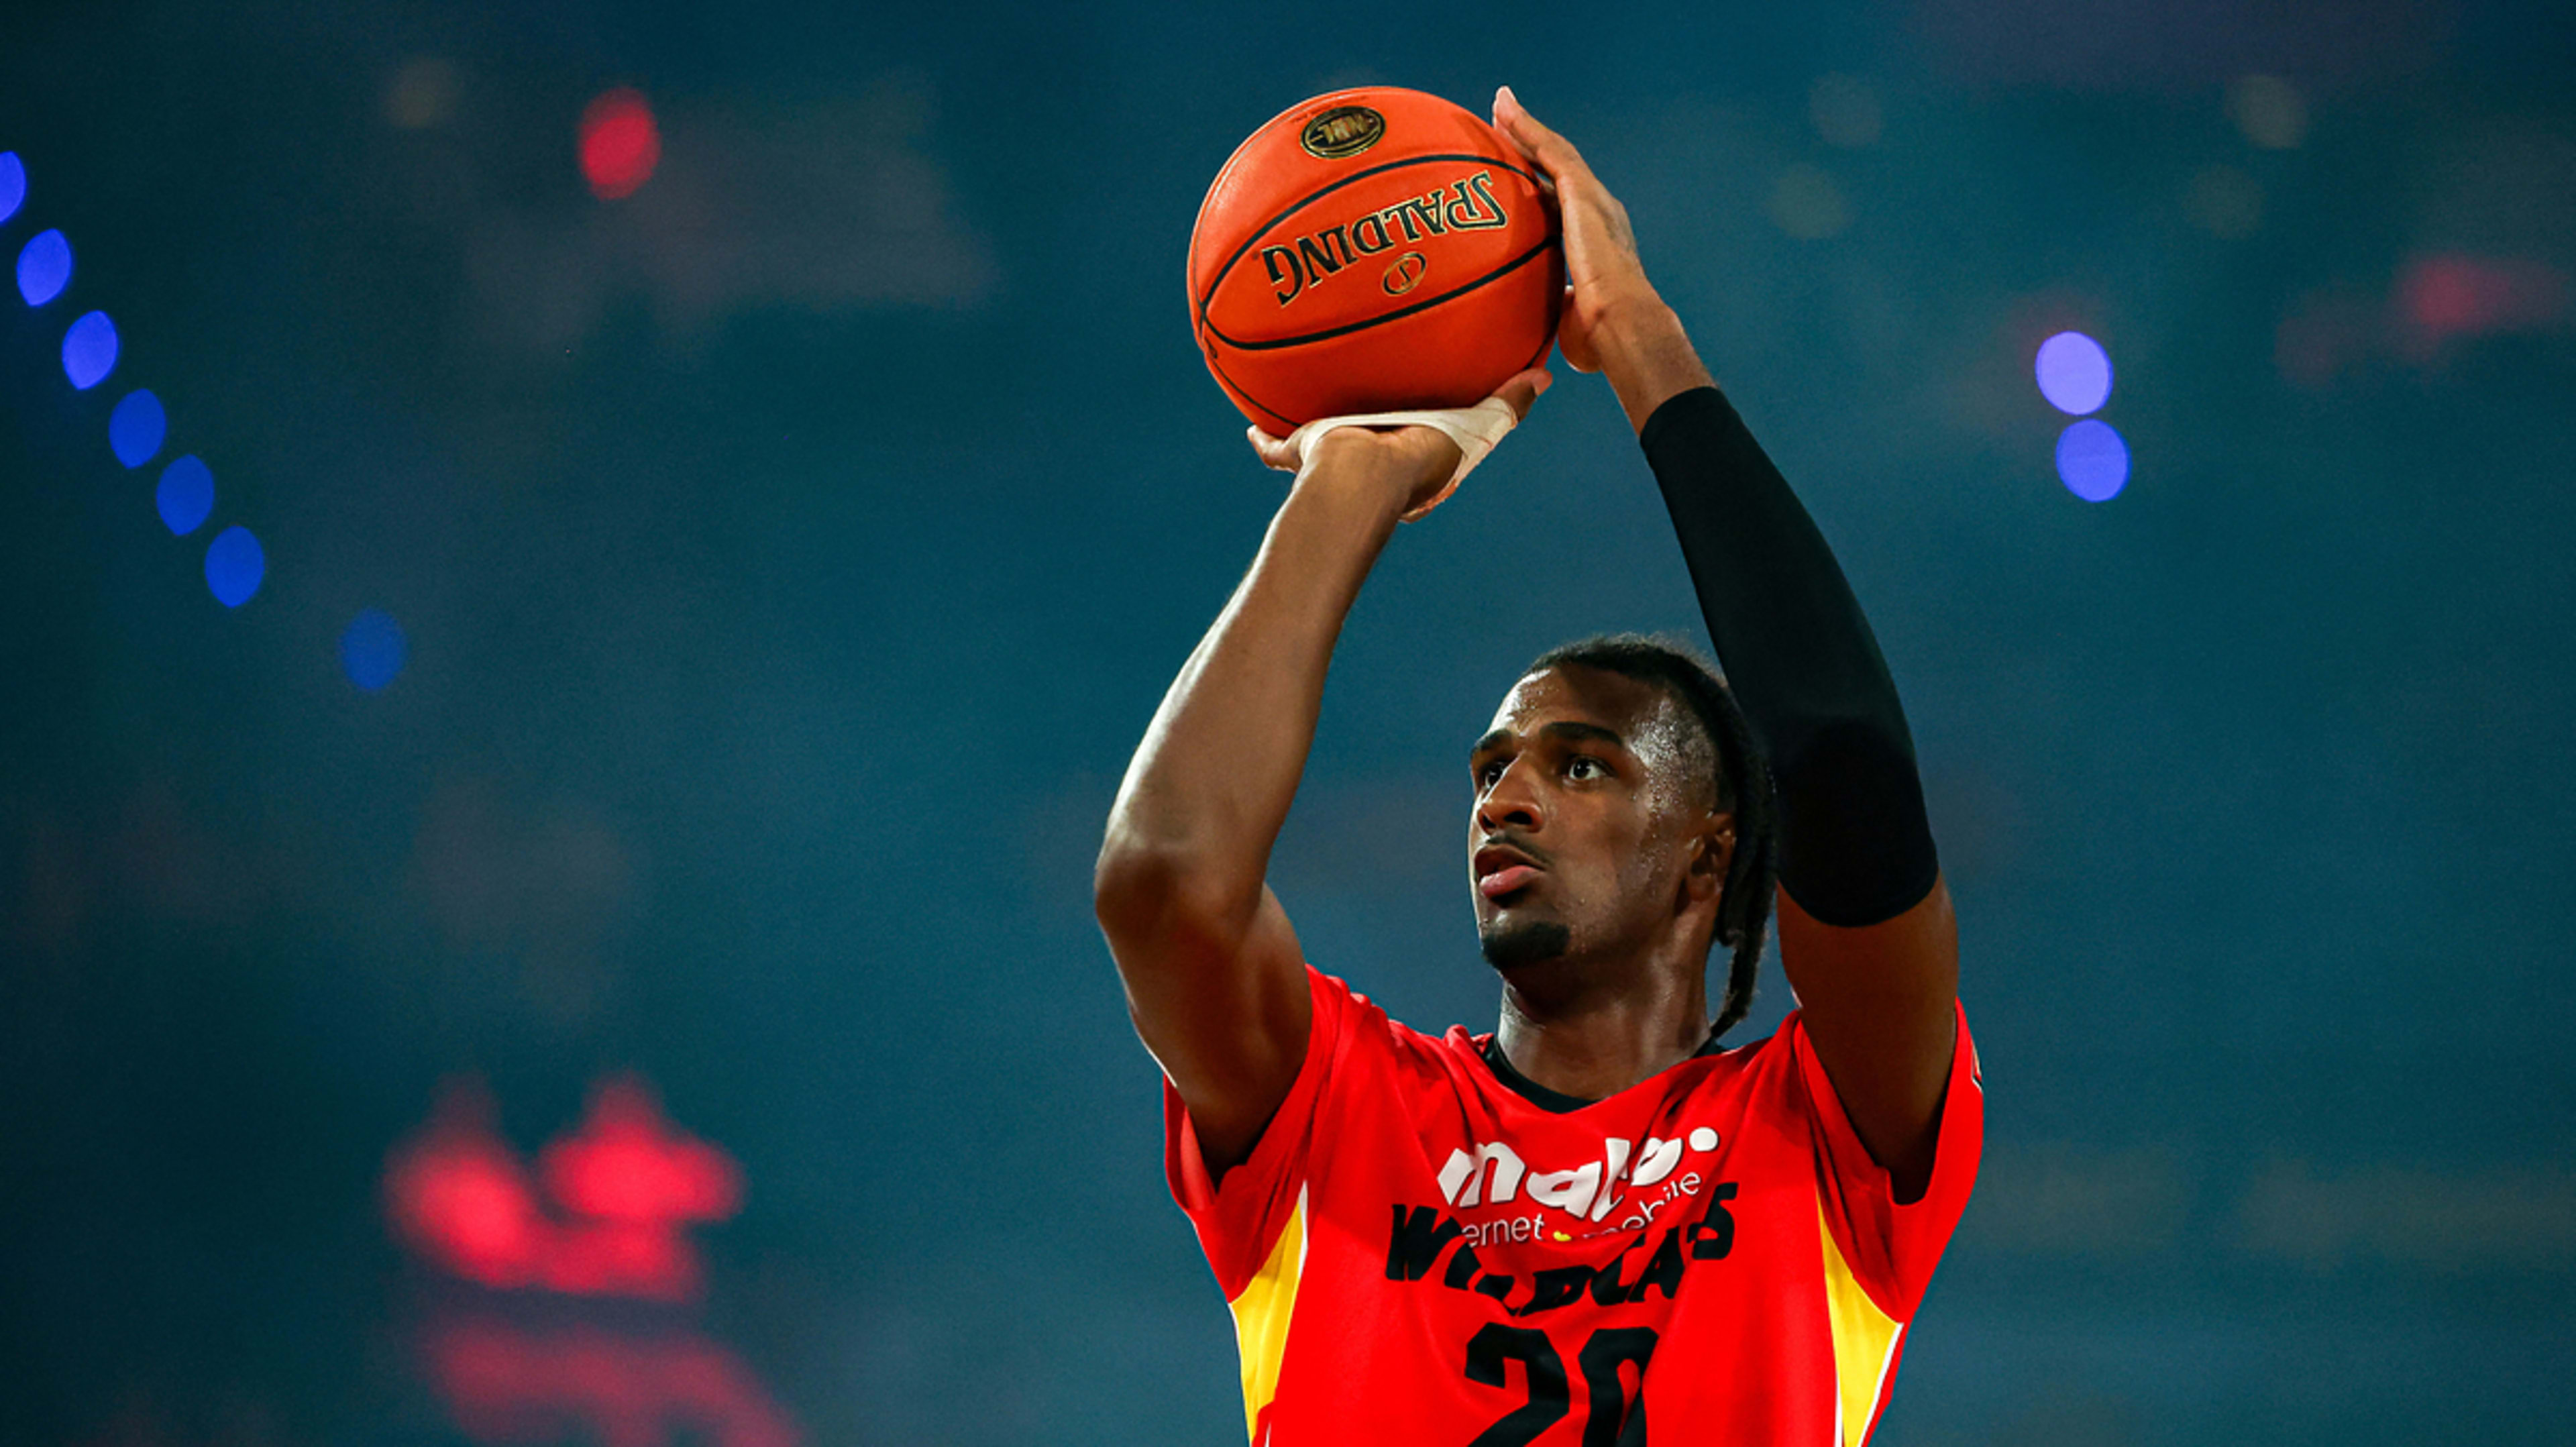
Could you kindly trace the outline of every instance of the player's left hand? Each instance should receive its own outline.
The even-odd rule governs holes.
[[[1545,370],[1533,368],[1510,377],[1486,402],[1474,408],[1319,419],[1281,439],[1254,427],[1247,432],[1257,456],[1268,467],[1297,474],[1299,481],[1325,474],[1371,480],[1398,491],[1402,499],[1401,520],[1411,521],[1434,509],[1522,418],[1553,381]]]
[[[1625,307],[1662,305],[1645,274],[1625,208],[1602,183],[1570,142],[1532,117],[1508,86],[1498,89],[1493,108],[1493,124],[1539,171],[1558,206],[1568,285],[1558,333],[1558,346],[1570,365],[1583,372],[1599,372],[1602,364],[1595,334]]]

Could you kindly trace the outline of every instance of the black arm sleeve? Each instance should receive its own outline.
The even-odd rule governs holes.
[[[1722,394],[1711,386],[1681,393],[1659,406],[1639,437],[1668,505],[1711,637],[1734,693],[1769,755],[1781,814],[1781,886],[1809,915],[1830,925],[1857,926],[1889,920],[1925,898],[1938,871],[1910,735],[1891,677],[1866,619],[1820,531]]]

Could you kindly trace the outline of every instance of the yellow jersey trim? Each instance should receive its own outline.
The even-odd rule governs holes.
[[[1820,1198],[1818,1213],[1827,1301],[1837,1385],[1835,1447],[1859,1447],[1868,1434],[1886,1386],[1904,1324],[1883,1313],[1858,1282],[1837,1245]]]
[[[1307,1193],[1301,1185],[1298,1200],[1267,1259],[1245,1288],[1229,1302],[1237,1330],[1248,1439],[1259,1447],[1260,1415],[1275,1397],[1298,1285],[1305,1261]]]

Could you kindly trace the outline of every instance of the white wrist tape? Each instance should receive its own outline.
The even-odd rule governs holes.
[[[1462,451],[1461,461],[1442,491],[1402,516],[1405,522],[1421,517],[1447,498],[1466,477],[1518,423],[1511,405],[1498,398],[1489,398],[1469,408],[1403,411],[1322,418],[1302,425],[1286,438],[1301,459],[1311,458],[1315,444],[1329,431],[1345,427],[1397,427],[1415,425],[1432,427],[1446,434]]]

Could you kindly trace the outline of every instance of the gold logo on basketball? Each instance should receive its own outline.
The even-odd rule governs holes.
[[[1329,109],[1312,118],[1301,131],[1300,140],[1302,147],[1317,158],[1340,159],[1365,151],[1379,141],[1385,133],[1385,120],[1379,112],[1367,106],[1346,105]]]
[[[1419,284],[1427,270],[1427,261],[1421,252],[1409,251],[1401,255],[1383,274],[1381,284],[1384,291],[1389,295],[1398,296],[1408,293]]]

